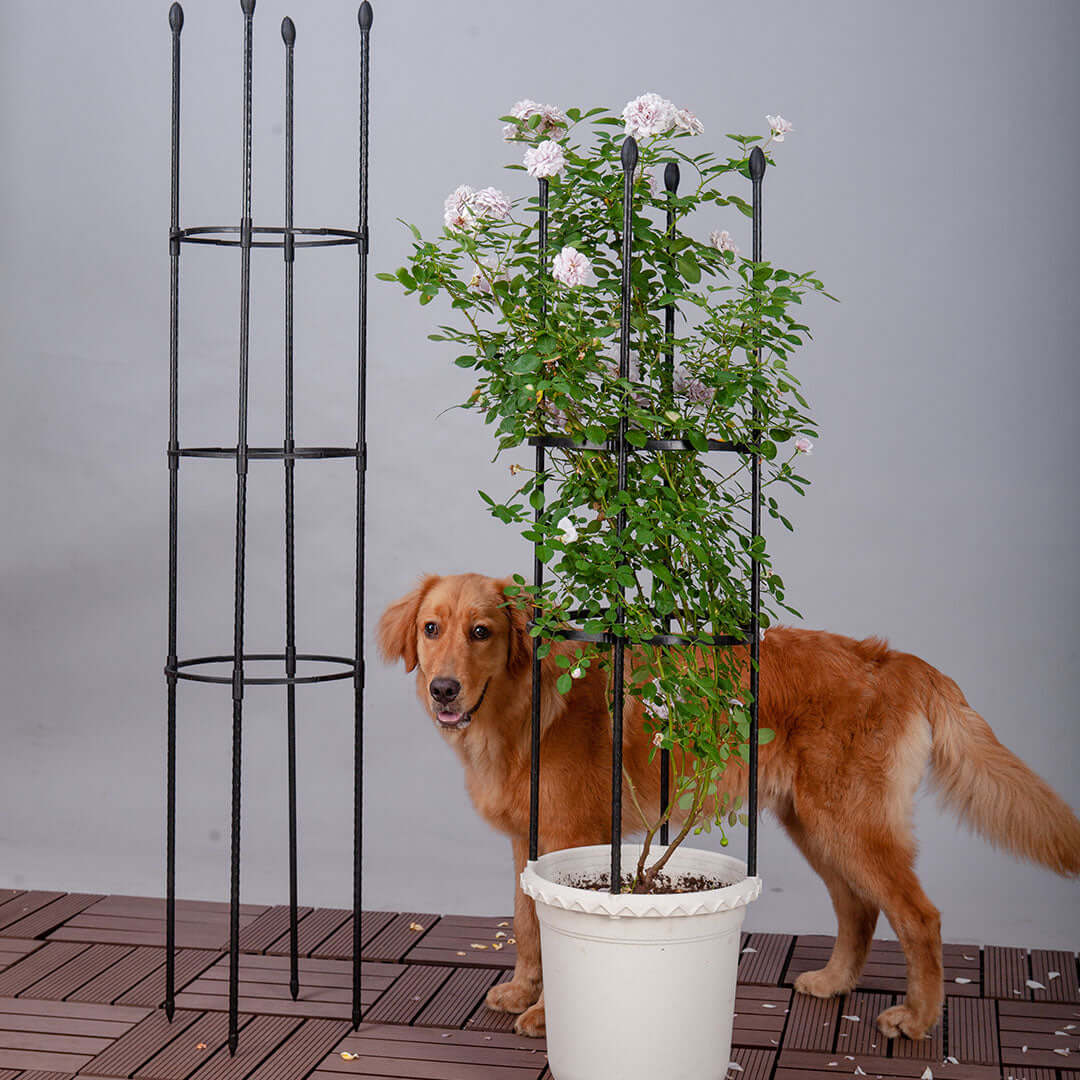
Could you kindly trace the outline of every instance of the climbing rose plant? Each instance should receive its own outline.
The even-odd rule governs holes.
[[[797,459],[810,451],[816,432],[790,361],[809,332],[793,313],[805,294],[824,290],[816,277],[743,258],[730,230],[753,211],[746,199],[750,151],[760,144],[772,166],[772,148],[794,130],[782,116],[769,116],[770,136],[727,135],[728,156],[700,150],[703,123],[690,111],[650,92],[628,103],[619,118],[604,108],[564,110],[525,99],[503,117],[503,135],[522,155],[506,168],[548,183],[548,251],[540,251],[538,190],[530,183],[517,195],[460,185],[445,199],[443,235],[426,240],[416,228],[408,265],[381,278],[397,281],[423,305],[442,296],[453,317],[430,338],[460,347],[456,365],[475,372],[475,386],[462,407],[479,411],[494,428],[499,451],[519,448],[533,435],[567,436],[578,443],[605,444],[616,435],[621,409],[628,418],[630,454],[626,491],[618,495],[615,454],[569,448],[548,450],[542,494],[534,471],[513,464],[514,489],[498,497],[479,492],[492,514],[536,544],[550,580],[539,592],[517,575],[508,602],[536,606],[542,658],[567,624],[622,636],[628,647],[629,691],[642,701],[653,752],[670,749],[674,783],[668,813],[647,805],[626,777],[646,847],[628,887],[647,892],[668,854],[648,865],[650,844],[668,815],[679,828],[670,852],[693,831],[708,830],[747,821],[727,770],[745,768],[750,724],[746,650],[707,646],[714,637],[745,634],[751,620],[751,563],[760,565],[764,626],[787,603],[763,541],[750,538],[750,456],[644,450],[649,438],[678,439],[702,453],[710,438],[758,446],[763,465],[763,508],[788,530],[776,492],[806,490]],[[630,375],[619,378],[620,287],[624,180],[619,151],[627,134],[640,143],[634,184]],[[560,694],[596,663],[610,673],[610,649],[567,642],[554,646]],[[701,648],[653,646],[648,639],[667,628],[706,644]],[[666,191],[662,172],[673,161],[681,167],[679,194]],[[665,335],[664,308],[672,303],[679,314],[674,337]],[[665,211],[676,213],[675,235],[667,234]],[[620,538],[614,525],[621,510],[627,519]],[[712,235],[698,239],[699,218]]]

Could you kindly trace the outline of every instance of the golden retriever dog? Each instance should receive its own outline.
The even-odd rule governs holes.
[[[759,722],[776,733],[759,755],[760,803],[773,811],[829,890],[839,924],[835,945],[826,967],[799,975],[795,988],[823,998],[852,991],[866,960],[880,911],[884,911],[904,950],[908,987],[905,1001],[880,1013],[877,1026],[887,1036],[923,1037],[939,1019],[944,994],[939,912],[926,896],[913,869],[912,803],[927,765],[945,802],[991,842],[1070,877],[1080,874],[1080,823],[1060,797],[996,739],[953,681],[916,656],[892,650],[880,639],[857,640],[825,632],[779,627],[768,629],[760,646]],[[382,655],[416,673],[417,694],[439,732],[462,760],[468,792],[480,816],[511,839],[516,877],[528,857],[532,647],[523,610],[507,604],[503,581],[475,574],[427,577],[382,615],[377,634]],[[593,664],[565,696],[557,692],[556,646],[542,664],[542,719],[539,848],[545,851],[610,842],[611,725],[605,673]],[[492,988],[486,1000],[490,1008],[519,1014],[515,1030],[531,1036],[545,1033],[539,931],[532,900],[516,888],[514,918],[517,959],[512,981]],[[650,814],[659,806],[659,761],[648,762],[650,746],[639,702],[628,692],[624,726],[624,765]],[[746,773],[741,764],[728,769],[724,782],[733,796],[745,792]],[[628,834],[642,827],[624,793],[624,828]]]

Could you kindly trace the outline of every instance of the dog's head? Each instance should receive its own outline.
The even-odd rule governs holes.
[[[407,671],[418,669],[418,693],[440,731],[462,733],[482,710],[489,695],[505,698],[504,679],[527,686],[531,652],[524,609],[509,603],[503,589],[512,582],[471,574],[451,576],[426,575],[414,590],[386,609],[378,626],[378,644],[384,659],[404,661]]]

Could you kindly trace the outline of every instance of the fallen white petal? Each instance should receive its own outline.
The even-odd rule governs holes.
[[[964,959],[967,960],[972,961],[970,960],[975,960],[977,958],[974,956],[969,955],[965,954],[962,954]]]
[[[742,954],[752,954],[758,952],[755,948],[748,946],[742,950]]]
[[[944,1060],[948,1063],[953,1064],[959,1064],[958,1059],[953,1056],[949,1056]]]
[[[1030,979],[1026,981],[1026,986],[1031,989],[1041,989],[1045,990],[1047,988],[1041,982],[1034,980]]]
[[[738,1063],[734,1061],[730,1061],[728,1067],[729,1071],[732,1070],[739,1072],[744,1071],[742,1066]]]
[[[848,1015],[844,1014],[841,1018],[845,1020],[856,1022],[861,1022],[861,1018],[857,1016],[853,1015]]]
[[[1062,1056],[1068,1056],[1070,1052],[1068,1048],[1054,1048],[1053,1052]]]
[[[1022,1053],[1026,1054],[1028,1050],[1028,1046],[1027,1045],[1023,1045],[1021,1049]]]
[[[864,1070],[862,1070],[860,1066],[856,1065],[854,1072],[854,1075],[860,1075],[864,1076],[867,1075]]]
[[[776,1004],[766,1002],[761,1004],[763,1008],[769,1008],[773,1009],[776,1008]]]
[[[970,978],[962,977],[957,977],[953,980],[959,984],[968,984],[972,981]]]
[[[1052,980],[1060,977],[1060,972],[1056,971],[1048,971],[1047,976],[1048,980]]]
[[[1064,1026],[1066,1031],[1070,1031],[1076,1028],[1076,1024],[1069,1024]]]
[[[1067,1032],[1063,1030],[1057,1030],[1053,1033],[1057,1036],[1063,1036],[1067,1038],[1068,1036]]]
[[[921,1075],[921,1080],[933,1080],[933,1074],[931,1068],[928,1066]]]
[[[855,1061],[853,1060],[855,1060],[854,1056],[850,1055],[845,1055],[845,1060]]]
[[[838,1065],[838,1061],[833,1061],[828,1063],[829,1068],[830,1067],[834,1067]]]

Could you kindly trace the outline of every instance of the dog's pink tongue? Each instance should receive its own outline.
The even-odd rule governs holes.
[[[457,723],[460,718],[459,714],[444,711],[438,714],[438,718],[441,723],[448,724],[452,724]]]

